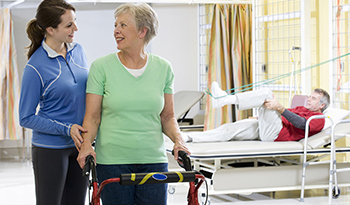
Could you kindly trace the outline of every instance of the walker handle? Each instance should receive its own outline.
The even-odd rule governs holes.
[[[192,171],[192,167],[191,163],[190,158],[187,153],[187,152],[180,150],[179,152],[178,150],[179,160],[184,164],[178,163],[178,164],[187,171]],[[174,150],[172,150],[172,154],[174,155]]]
[[[83,176],[89,176],[91,168],[91,164],[95,163],[94,162],[94,159],[92,155],[88,155],[85,160],[85,164],[83,169],[82,172]]]

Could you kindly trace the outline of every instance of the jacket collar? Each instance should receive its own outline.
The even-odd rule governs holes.
[[[60,56],[60,55],[45,43],[45,37],[42,42],[43,49],[45,50],[50,58],[54,58]],[[71,51],[74,47],[77,44],[73,42],[74,43],[65,43],[67,47],[67,53]]]

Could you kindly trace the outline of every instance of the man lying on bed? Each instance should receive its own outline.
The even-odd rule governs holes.
[[[330,102],[329,94],[325,90],[318,88],[314,90],[308,99],[305,107],[301,106],[291,109],[287,109],[277,101],[270,89],[262,89],[240,93],[233,95],[227,95],[227,93],[220,89],[217,82],[213,82],[211,88],[212,96],[213,94],[212,103],[214,108],[219,108],[228,104],[236,104],[239,110],[251,109],[258,107],[258,119],[247,119],[225,124],[215,129],[209,131],[186,133],[187,135],[183,135],[186,141],[201,142],[228,141],[231,140],[251,140],[272,141],[297,141],[305,137],[305,128],[307,119],[314,115],[322,115],[322,113],[328,106]],[[321,131],[324,127],[325,119],[313,119],[309,125],[309,137]]]

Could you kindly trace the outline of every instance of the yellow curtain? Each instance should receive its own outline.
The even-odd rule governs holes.
[[[251,12],[251,5],[233,5],[235,4],[226,5],[214,4],[213,18],[211,28],[211,36],[209,44],[209,59],[208,80],[207,82],[209,90],[213,81],[217,81],[223,90],[228,90],[232,88],[241,86],[252,82],[252,76],[250,55],[252,43],[251,42],[251,29],[252,25]],[[212,98],[208,96],[206,103],[206,112],[204,126],[204,130],[208,130],[213,129],[223,124],[248,117],[251,113],[251,111],[236,112],[235,107],[230,105],[217,109],[213,109],[211,103]]]
[[[1,44],[0,53],[0,99],[0,107],[1,111],[0,118],[0,140],[5,139],[10,139],[15,140],[23,138],[22,134],[22,130],[19,124],[18,115],[19,89],[19,85],[17,61],[14,39],[13,28],[13,23],[11,17],[10,9],[6,8],[2,8],[0,11],[0,46]]]

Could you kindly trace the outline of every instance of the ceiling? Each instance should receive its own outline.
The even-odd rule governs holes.
[[[178,3],[183,4],[188,4],[209,3],[250,3],[253,1],[251,0],[133,0],[133,2],[138,2],[155,3],[159,3],[163,4],[167,3],[178,4]],[[41,0],[0,0],[0,6],[1,8],[5,7],[14,8],[26,8],[37,7]],[[125,3],[125,0],[66,0],[69,2],[73,4],[89,4],[94,3],[92,4],[103,3]]]

